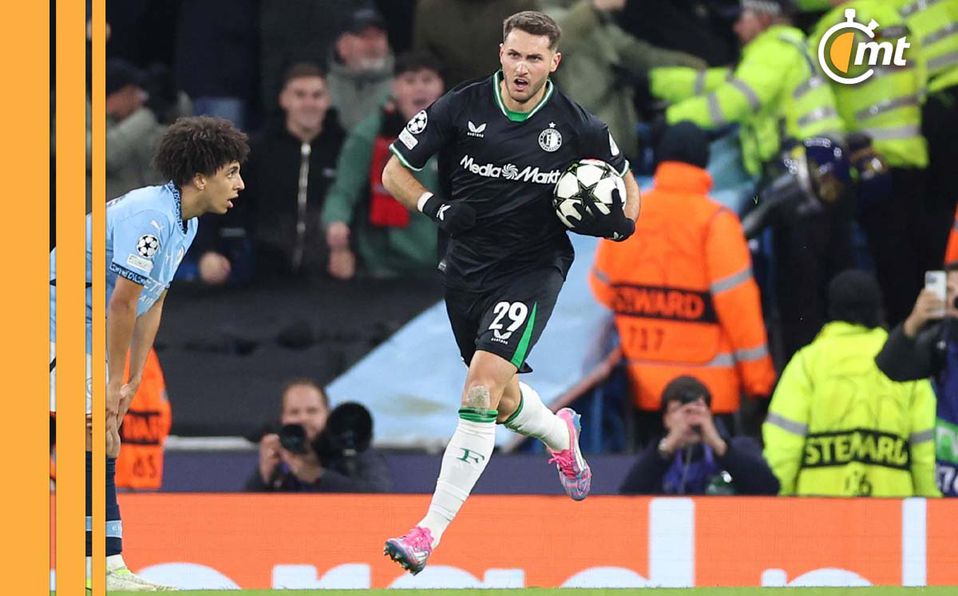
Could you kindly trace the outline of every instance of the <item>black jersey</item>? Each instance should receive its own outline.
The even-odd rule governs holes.
[[[477,212],[476,227],[445,242],[440,266],[447,286],[482,290],[530,267],[555,265],[565,277],[574,255],[567,233],[552,208],[553,189],[560,175],[571,162],[584,158],[596,158],[608,162],[622,175],[629,167],[604,123],[565,96],[547,80],[544,98],[530,113],[510,113],[500,98],[501,71],[492,76],[459,85],[412,118],[390,148],[406,167],[419,171],[431,156],[438,153],[441,196],[447,200],[468,202]]]

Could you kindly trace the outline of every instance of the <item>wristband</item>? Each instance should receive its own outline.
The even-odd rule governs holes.
[[[417,211],[424,213],[423,209],[426,203],[429,199],[433,197],[433,193],[429,191],[425,191],[419,198],[417,202]]]

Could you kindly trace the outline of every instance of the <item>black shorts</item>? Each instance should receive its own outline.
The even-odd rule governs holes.
[[[452,329],[463,360],[468,367],[475,352],[479,350],[493,353],[512,363],[521,372],[531,372],[531,368],[524,362],[541,335],[551,315],[564,280],[562,273],[555,267],[544,267],[509,279],[492,289],[479,292],[450,288],[446,289],[445,302]]]

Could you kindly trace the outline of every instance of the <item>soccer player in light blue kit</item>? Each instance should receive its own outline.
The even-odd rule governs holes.
[[[247,136],[226,120],[206,116],[177,119],[160,140],[153,158],[155,166],[169,181],[163,185],[136,189],[108,203],[106,213],[107,306],[106,323],[107,373],[106,412],[106,520],[107,590],[138,591],[157,591],[170,589],[139,578],[128,569],[122,558],[122,526],[115,488],[115,461],[120,449],[119,426],[139,385],[143,368],[160,323],[165,295],[177,269],[196,234],[198,216],[208,213],[225,214],[244,186],[239,169],[248,152]],[[86,222],[86,341],[87,363],[86,405],[87,418],[86,489],[86,545],[88,565],[92,554],[92,452],[91,346],[92,324],[92,273],[91,218],[88,214]],[[56,252],[55,248],[50,255],[51,283],[51,411],[55,411],[55,328]],[[131,377],[124,379],[125,357],[129,352]]]

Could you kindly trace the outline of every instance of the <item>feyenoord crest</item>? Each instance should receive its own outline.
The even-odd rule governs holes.
[[[559,149],[562,143],[562,137],[560,132],[554,128],[555,124],[550,122],[550,127],[541,132],[538,138],[538,143],[543,150],[549,152],[553,152]]]
[[[155,236],[148,234],[144,234],[138,240],[136,246],[137,253],[142,257],[149,259],[153,258],[153,257],[159,248],[159,241]]]
[[[406,127],[409,132],[413,134],[419,134],[426,128],[428,119],[427,115],[425,111],[420,111],[407,123]]]

